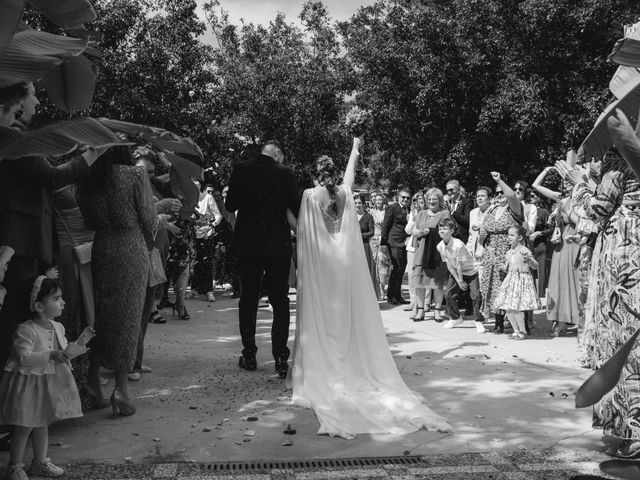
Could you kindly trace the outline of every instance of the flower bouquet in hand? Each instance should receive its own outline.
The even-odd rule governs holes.
[[[370,111],[354,106],[347,114],[345,124],[349,129],[354,137],[359,137],[368,131],[373,125],[373,117]]]

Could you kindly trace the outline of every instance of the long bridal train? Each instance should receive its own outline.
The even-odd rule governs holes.
[[[298,223],[298,297],[294,361],[287,384],[293,389],[293,404],[314,409],[320,423],[319,433],[351,439],[358,434],[388,433],[404,434],[424,429],[448,432],[452,430],[446,421],[422,403],[423,398],[408,388],[398,372],[386,339],[381,315],[367,266],[351,190],[347,185],[341,185],[346,192],[346,205],[342,216],[337,218],[322,209],[317,197],[320,187],[304,191]]]

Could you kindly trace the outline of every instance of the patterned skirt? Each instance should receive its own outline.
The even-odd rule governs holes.
[[[493,311],[502,310],[511,310],[520,311],[535,310],[540,308],[540,303],[533,277],[530,273],[513,271],[508,273],[499,290],[493,306]]]

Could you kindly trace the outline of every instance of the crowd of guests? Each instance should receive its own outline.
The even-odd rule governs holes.
[[[7,433],[0,446],[11,450],[7,479],[24,480],[29,474],[55,478],[64,472],[47,458],[47,427],[55,421],[80,416],[83,408],[112,408],[113,417],[134,415],[136,408],[128,393],[128,382],[139,380],[142,373],[152,372],[143,362],[145,336],[149,322],[163,323],[162,308],[172,307],[175,319],[189,320],[185,300],[188,284],[214,302],[216,287],[223,286],[237,295],[238,288],[233,258],[228,248],[236,217],[224,209],[225,187],[221,190],[207,184],[201,191],[199,205],[184,206],[169,173],[171,166],[164,156],[143,145],[137,148],[113,147],[105,151],[91,148],[55,167],[45,156],[26,157],[15,161],[0,161],[0,366],[0,430]],[[23,83],[0,88],[0,127],[26,128],[38,104],[33,84]],[[116,383],[109,398],[104,396],[102,369],[113,371]],[[27,470],[24,463],[25,447],[31,438],[35,458]]]

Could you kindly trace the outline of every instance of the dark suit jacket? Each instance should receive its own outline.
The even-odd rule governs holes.
[[[233,251],[238,255],[286,256],[291,254],[291,237],[286,215],[287,208],[291,210],[297,218],[300,206],[297,183],[292,169],[277,163],[273,158],[265,155],[259,155],[252,159],[236,164],[232,172],[225,207],[230,212],[237,211],[237,215],[232,244]]]
[[[381,230],[381,245],[383,245],[394,247],[404,247],[408,236],[405,231],[405,228],[407,224],[407,213],[399,204],[395,203],[386,208]]]
[[[85,160],[79,157],[57,167],[51,166],[45,157],[26,157],[21,159],[0,161],[0,245],[9,245],[15,249],[16,254],[41,260],[50,265],[53,261],[53,200],[52,191],[76,182],[88,174],[89,170]]]
[[[368,244],[375,233],[375,229],[374,220],[371,214],[364,212],[363,216],[360,218],[359,223],[362,239],[364,244]]]
[[[466,198],[461,198],[455,211],[451,211],[451,215],[458,225],[457,231],[455,236],[461,240],[466,244],[469,234],[470,212],[474,207],[474,203],[471,198],[465,197]]]

